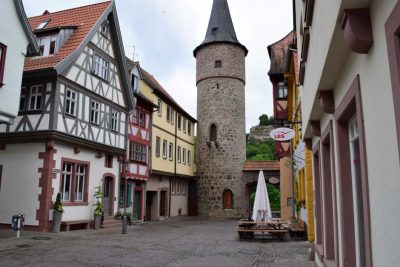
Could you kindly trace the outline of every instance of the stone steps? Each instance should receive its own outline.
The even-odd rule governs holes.
[[[115,217],[113,216],[105,216],[103,221],[103,225],[102,223],[101,228],[105,229],[116,228],[122,228],[122,220],[120,219],[115,219]]]

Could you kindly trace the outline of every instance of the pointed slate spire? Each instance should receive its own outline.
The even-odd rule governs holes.
[[[240,43],[237,38],[230,13],[228,4],[226,0],[213,0],[213,5],[210,18],[208,27],[204,41],[194,50],[194,54],[195,58],[199,49],[209,44],[216,43],[228,43],[235,44],[243,48],[247,56],[248,51],[247,48]]]

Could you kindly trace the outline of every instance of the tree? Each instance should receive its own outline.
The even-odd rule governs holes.
[[[274,160],[276,159],[275,152],[275,142],[273,141],[264,141],[266,142],[254,143],[248,143],[246,147],[246,152],[247,160]]]
[[[270,117],[269,118],[267,114],[262,114],[259,118],[260,123],[259,124],[260,126],[271,125],[273,124],[274,120],[274,118],[272,116]]]

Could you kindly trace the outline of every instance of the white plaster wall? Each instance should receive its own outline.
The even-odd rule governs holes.
[[[386,1],[383,5],[381,1],[375,0],[370,6],[374,43],[367,55],[360,55],[350,52],[340,74],[337,78],[337,82],[334,88],[335,106],[340,103],[357,74],[360,74],[360,82],[364,121],[366,144],[370,210],[373,266],[400,266],[400,259],[397,254],[400,249],[400,233],[394,230],[400,223],[400,213],[396,212],[400,204],[400,163],[394,116],[393,100],[384,25],[397,0]],[[323,131],[333,116],[329,115],[321,115],[321,130]],[[304,98],[310,98],[315,92],[308,93],[304,90],[303,104],[309,108],[311,104]],[[335,150],[335,163],[341,158]],[[336,183],[337,199],[340,193],[338,184]],[[340,224],[341,219],[338,213],[339,228],[344,226]],[[343,244],[340,239],[339,246],[339,252]],[[318,35],[314,33],[314,37],[320,39]],[[310,56],[316,53],[311,50]],[[339,167],[336,165],[336,175]],[[336,132],[335,122],[333,131]],[[311,71],[307,69],[309,77]],[[318,72],[313,74],[318,77]],[[318,140],[314,138],[314,143]],[[335,139],[335,149],[337,144]],[[313,25],[317,24],[314,20]]]
[[[179,216],[178,210],[181,209],[181,215],[188,215],[188,196],[187,194],[185,195],[172,195],[171,198],[171,217],[178,216]]]
[[[28,144],[10,144],[6,145],[6,150],[0,152],[0,165],[3,165],[3,172],[0,193],[0,223],[10,224],[12,215],[20,213],[25,214],[25,224],[37,226],[38,222],[36,219],[36,211],[39,207],[38,195],[42,192],[39,186],[39,179],[41,175],[37,169],[43,167],[43,160],[38,158],[40,152],[45,151],[45,143],[30,143]]]
[[[0,28],[1,35],[0,36],[0,42],[7,46],[4,76],[3,83],[5,84],[0,89],[0,112],[4,112],[16,116],[18,112],[20,95],[20,91],[22,79],[23,67],[25,55],[27,51],[28,40],[26,36],[14,5],[14,1],[2,1],[1,5]],[[13,28],[9,26],[13,24]]]
[[[109,173],[114,174],[115,178],[114,183],[114,196],[117,198],[114,202],[114,211],[117,210],[119,191],[118,193],[119,183],[119,164],[115,155],[113,159],[113,168],[105,168],[105,157],[99,158],[95,157],[98,151],[89,150],[82,147],[79,154],[74,154],[74,147],[58,143],[56,143],[57,152],[54,158],[56,162],[56,169],[62,170],[61,161],[62,158],[67,158],[75,160],[90,162],[90,168],[88,190],[88,206],[64,206],[63,220],[74,220],[93,219],[93,206],[96,200],[93,196],[95,187],[99,185],[102,180],[104,174]],[[60,191],[61,173],[57,173],[56,177],[53,181],[54,194],[51,200],[55,201],[57,193]]]
[[[319,88],[320,79],[328,52],[337,21],[337,19],[340,9],[341,1],[315,1],[313,21],[310,30],[310,36],[309,51],[306,66],[306,73],[303,87],[307,89],[302,91],[301,99],[302,103],[302,113],[303,121],[307,121],[309,120],[316,93]],[[296,16],[297,24],[300,25],[301,14],[300,13],[302,10],[301,6],[305,1],[296,0]],[[297,33],[298,37],[298,43],[301,43],[302,39],[299,33]],[[304,135],[304,131],[306,127],[303,127],[303,137]]]

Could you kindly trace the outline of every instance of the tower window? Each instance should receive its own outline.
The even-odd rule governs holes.
[[[225,189],[223,193],[223,209],[233,209],[233,194],[231,190],[227,189]]]
[[[217,90],[218,89],[220,88],[219,83],[216,84],[216,85]]]
[[[209,140],[212,141],[216,141],[217,139],[217,128],[215,124],[212,124],[210,127],[210,131]]]
[[[221,68],[222,66],[222,61],[220,60],[216,60],[215,63],[215,68]]]

